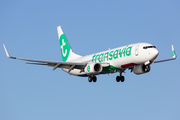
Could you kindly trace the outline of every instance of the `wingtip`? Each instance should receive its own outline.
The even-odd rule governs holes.
[[[8,58],[13,58],[15,57],[11,57],[8,52],[4,44],[3,45],[4,49]]]
[[[10,58],[10,56],[4,44],[3,45],[4,49],[8,58]]]
[[[173,58],[176,58],[176,55],[175,50],[173,44],[172,47],[172,52]]]

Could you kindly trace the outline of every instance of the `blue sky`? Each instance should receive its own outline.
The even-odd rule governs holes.
[[[81,55],[86,55],[121,46],[133,43],[142,42],[146,42],[151,43],[156,46],[160,53],[157,59],[162,59],[172,57],[171,49],[171,45],[174,45],[177,55],[180,51],[179,47],[180,43],[180,1],[176,0],[156,0],[146,1],[142,0],[110,1],[95,1],[67,0],[63,1],[59,0],[44,1],[34,0],[7,0],[0,2],[0,45],[5,44],[8,50],[12,56],[22,57],[36,59],[53,60],[57,60],[61,61],[60,48],[56,28],[59,24],[63,29],[73,49],[73,51]],[[100,119],[107,120],[111,119],[118,120],[120,119],[127,120],[131,119],[136,120],[140,120],[144,119],[149,120],[179,120],[180,102],[180,92],[179,70],[180,66],[179,59],[165,63],[153,64],[149,73],[141,75],[136,75],[127,70],[123,75],[127,78],[124,83],[118,83],[114,80],[119,73],[97,76],[98,80],[96,83],[89,83],[86,78],[71,76],[59,69],[52,71],[52,67],[28,65],[23,61],[7,59],[2,45],[0,51],[1,58],[0,87],[0,120],[37,120],[41,119],[46,120],[55,120],[60,119],[67,120],[72,119],[83,120]]]

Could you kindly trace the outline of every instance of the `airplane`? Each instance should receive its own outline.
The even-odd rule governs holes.
[[[94,82],[98,81],[96,75],[105,74],[107,74],[119,72],[119,76],[116,77],[116,81],[119,82],[124,82],[125,78],[122,74],[127,68],[137,75],[147,73],[150,71],[150,65],[154,63],[158,63],[173,60],[177,59],[176,58],[175,50],[172,44],[172,58],[160,60],[155,60],[159,54],[159,52],[155,46],[149,43],[137,43],[124,46],[100,52],[85,56],[81,56],[73,52],[73,51],[60,25],[57,28],[59,42],[61,51],[62,61],[56,61],[42,60],[32,59],[13,57],[9,54],[4,44],[3,44],[7,57],[13,59],[17,59],[27,61],[31,61],[26,64],[44,65],[48,66],[53,67],[53,71],[58,68],[62,68],[62,70],[68,73],[68,74],[83,77],[88,77],[88,81],[90,82]]]

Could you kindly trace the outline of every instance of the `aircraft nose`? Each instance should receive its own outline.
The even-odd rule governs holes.
[[[158,57],[159,52],[156,48],[152,50],[151,54],[153,57],[153,59],[156,59],[157,55]]]

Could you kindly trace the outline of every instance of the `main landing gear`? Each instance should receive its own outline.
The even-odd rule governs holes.
[[[125,71],[121,71],[120,74],[121,75],[116,77],[116,81],[119,82],[121,81],[122,82],[126,81],[125,80],[124,76],[122,76],[122,73]],[[92,75],[88,77],[88,81],[90,82],[94,81],[92,82],[95,82],[97,81],[97,77],[93,75]]]
[[[125,79],[124,76],[117,76],[116,79],[117,82],[121,82],[119,81],[124,82]]]
[[[120,72],[120,76],[118,76],[116,77],[116,81],[118,82],[122,81],[120,82],[124,82],[125,79],[123,75],[122,77],[122,72]]]
[[[89,76],[88,79],[89,82],[93,82],[91,81],[95,82],[97,81],[97,80],[96,76]]]

